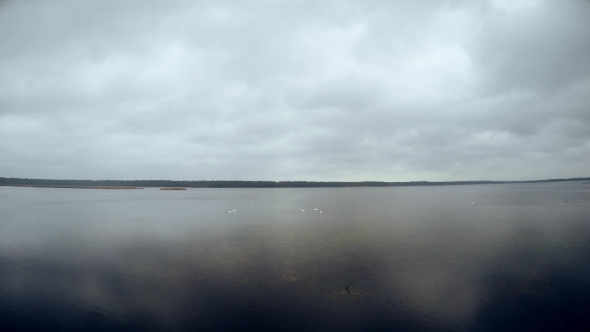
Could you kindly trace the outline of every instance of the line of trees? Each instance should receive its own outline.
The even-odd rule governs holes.
[[[174,187],[201,188],[297,188],[330,187],[381,187],[404,186],[426,186],[449,185],[492,184],[521,183],[537,183],[571,181],[590,181],[590,178],[579,178],[557,179],[526,181],[461,181],[439,182],[420,181],[404,182],[385,182],[377,181],[343,182],[289,181],[237,181],[219,180],[209,181],[205,180],[193,181],[151,180],[66,180],[44,179],[12,178],[0,177],[0,185],[29,186],[61,186],[84,187]]]

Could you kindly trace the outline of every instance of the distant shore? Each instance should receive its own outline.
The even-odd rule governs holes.
[[[350,182],[301,181],[243,181],[221,180],[178,181],[170,180],[64,180],[44,179],[10,178],[0,177],[0,186],[56,188],[97,189],[140,189],[148,187],[157,188],[171,188],[166,190],[185,190],[189,188],[323,188],[346,187],[392,187],[470,185],[493,184],[523,184],[532,183],[577,182],[590,183],[590,177],[582,178],[553,179],[518,181],[451,181],[439,182],[421,181],[399,182],[368,181]],[[185,188],[183,189],[170,189],[172,188]]]
[[[0,186],[23,187],[46,188],[56,188],[79,189],[143,189],[142,187],[130,186],[79,186],[57,185],[45,185],[25,184],[0,184]]]

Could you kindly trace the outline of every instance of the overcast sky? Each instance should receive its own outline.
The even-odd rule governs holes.
[[[378,180],[389,181],[434,180],[510,180],[590,176],[590,0],[496,0],[346,1],[342,0],[226,1],[102,1],[7,1],[0,1],[0,177],[100,179]]]

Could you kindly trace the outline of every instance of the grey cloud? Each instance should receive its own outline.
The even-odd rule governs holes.
[[[538,6],[521,10],[515,13],[507,12],[497,9],[491,9],[481,29],[486,38],[477,38],[474,59],[480,63],[481,70],[489,77],[485,85],[498,92],[514,90],[541,90],[545,93],[551,93],[566,88],[581,80],[586,80],[590,72],[590,64],[587,60],[590,56],[590,36],[586,33],[590,28],[590,3],[586,1],[572,1],[558,2],[544,1]]]
[[[580,1],[530,1],[518,6],[506,1],[469,1],[265,2],[128,2],[108,4],[96,2],[63,1],[49,3],[8,1],[0,3],[0,113],[0,176],[32,177],[222,179],[401,180],[499,179],[526,176],[533,178],[583,176],[590,165],[590,109],[590,74],[589,3]]]

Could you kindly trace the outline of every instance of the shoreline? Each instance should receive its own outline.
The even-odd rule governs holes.
[[[574,182],[579,182],[584,185],[590,184],[590,177],[580,178],[574,178],[516,181],[492,181],[488,180],[468,181],[414,181],[396,182],[374,181],[270,181],[214,180],[181,181],[171,180],[71,180],[12,178],[0,177],[0,186],[54,188],[95,189],[131,189],[154,188],[167,188],[163,190],[186,190],[190,188],[263,188],[267,189],[276,188],[333,188],[356,187],[408,187],[441,186],[486,185],[511,184],[540,184]]]
[[[0,186],[5,187],[20,187],[43,188],[49,188],[72,189],[144,189],[143,187],[129,186],[91,186],[57,185],[35,185],[31,184],[31,185],[8,184],[0,184]]]

